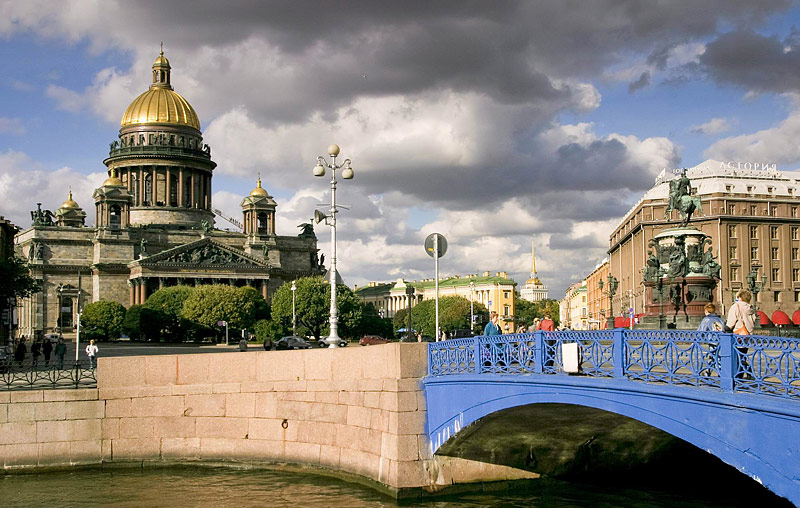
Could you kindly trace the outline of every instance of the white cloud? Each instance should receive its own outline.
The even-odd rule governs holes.
[[[25,134],[26,130],[22,122],[19,118],[14,118],[0,117],[0,133],[9,133],[19,135]]]
[[[702,134],[713,135],[729,131],[733,126],[733,121],[726,118],[713,118],[707,122],[700,125],[695,125],[690,128],[690,132],[698,134]]]
[[[724,138],[711,145],[704,153],[705,157],[720,160],[733,160],[762,161],[780,164],[797,164],[800,160],[800,145],[796,142],[800,134],[800,109],[795,109],[789,113],[788,117],[776,126],[749,134]]]

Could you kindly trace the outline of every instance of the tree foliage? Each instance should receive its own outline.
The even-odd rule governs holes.
[[[226,285],[203,285],[194,288],[184,302],[182,309],[182,318],[208,328],[216,328],[219,321],[227,321],[229,328],[240,329],[251,327],[256,321],[257,314],[264,311],[263,300],[255,289],[246,287],[238,288]]]
[[[155,328],[161,331],[166,339],[170,341],[182,341],[185,337],[188,330],[192,327],[192,323],[183,317],[183,305],[195,289],[185,285],[177,285],[160,289],[151,295],[146,301],[144,305],[150,312],[146,313],[149,319],[155,322],[149,325],[151,330]]]
[[[282,337],[290,334],[291,329],[281,322],[264,319],[260,319],[254,325],[254,329],[256,337],[256,342],[262,343],[267,339],[271,340],[274,342]]]
[[[7,258],[0,260],[0,311],[4,310],[8,304],[9,298],[25,298],[41,290],[40,284],[34,278],[30,276],[26,261],[16,256],[12,255]]]
[[[299,335],[313,335],[317,341],[329,332],[330,287],[323,282],[323,278],[319,276],[296,279],[295,310]],[[359,297],[344,285],[337,285],[337,299],[339,335],[343,337],[354,337],[358,333],[363,310],[363,305]],[[292,323],[292,292],[290,283],[285,283],[274,293],[271,310],[273,320],[282,323],[290,328]]]
[[[527,326],[531,326],[535,318],[541,319],[548,313],[557,327],[559,323],[559,306],[558,301],[550,299],[546,299],[536,302],[530,302],[517,297],[515,304],[515,308],[517,324],[523,324]]]
[[[470,329],[470,300],[460,296],[446,296],[439,299],[439,320],[440,330],[452,331],[458,329]],[[412,327],[419,333],[432,336],[435,334],[435,299],[430,299],[417,303],[412,310]],[[488,321],[488,311],[484,305],[478,302],[474,302],[473,307],[477,323]],[[407,309],[402,309],[395,314],[393,322],[395,330],[407,327]]]
[[[157,339],[160,334],[161,328],[159,320],[156,316],[156,312],[142,305],[132,305],[126,312],[122,327],[122,332],[128,335],[131,339],[136,340]]]
[[[82,335],[87,339],[103,340],[116,339],[121,335],[123,323],[126,315],[126,308],[117,302],[101,300],[99,301],[90,303],[85,306],[81,315],[81,327]]]
[[[395,335],[392,320],[380,316],[372,303],[368,303],[363,305],[361,321],[357,330],[356,336],[371,335],[378,335],[385,338],[391,338]]]

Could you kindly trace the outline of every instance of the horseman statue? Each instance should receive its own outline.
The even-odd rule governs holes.
[[[678,210],[682,218],[681,227],[687,226],[693,214],[703,215],[702,206],[700,198],[690,195],[691,191],[690,182],[686,174],[686,169],[684,168],[680,177],[669,181],[670,188],[668,206],[665,215],[665,219],[670,217],[671,210]]]

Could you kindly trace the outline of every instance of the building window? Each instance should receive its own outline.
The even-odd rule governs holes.
[[[794,294],[794,301],[796,302],[800,302],[800,291],[795,291]]]
[[[510,306],[506,305],[503,308],[503,315],[505,316],[509,316],[510,314]]]
[[[729,205],[728,208],[728,213],[731,215],[735,215],[735,205]]]
[[[750,255],[751,260],[758,260],[758,247],[756,246],[751,246],[751,250]]]
[[[753,239],[757,239],[758,237],[758,233],[757,235],[758,230],[757,226],[750,226],[749,228],[750,234],[750,238]]]
[[[729,250],[730,258],[731,259],[736,259],[737,257],[737,247],[735,246],[730,246]]]
[[[771,250],[771,259],[773,260],[777,260],[778,258],[778,254],[779,250],[778,247],[772,247]]]
[[[770,209],[770,215],[773,216],[777,216],[778,214],[778,207],[776,206],[771,206]]]
[[[800,282],[800,268],[793,268],[792,271],[792,282]]]
[[[748,193],[753,192],[754,187],[752,186],[747,186],[747,191]]]
[[[774,189],[773,187],[767,187],[767,191],[768,193],[772,193]]]
[[[778,226],[771,226],[770,229],[770,238],[774,240],[778,239]]]
[[[726,192],[732,192],[732,185],[726,185]]]
[[[772,268],[771,273],[772,271],[772,282],[775,282],[780,281],[780,275],[779,268]]]
[[[798,240],[798,226],[797,228],[796,226],[791,228],[791,239],[794,240]]]
[[[729,238],[736,238],[736,226],[734,225],[729,225],[728,228]],[[730,213],[735,213],[733,212],[732,212]]]
[[[504,298],[508,299],[509,297],[510,299],[510,291],[504,291]]]
[[[773,295],[773,302],[776,303],[780,303],[780,291],[775,291]]]
[[[757,215],[757,210],[755,205],[751,205],[750,210],[750,215],[755,216]]]
[[[798,216],[798,207],[796,206],[792,206],[791,209],[791,217],[793,218],[797,218]]]
[[[731,266],[729,275],[730,281],[738,281],[738,268],[736,267],[732,267]]]
[[[794,247],[792,249],[792,260],[800,260],[800,248]]]

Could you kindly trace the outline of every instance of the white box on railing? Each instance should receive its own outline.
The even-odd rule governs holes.
[[[562,343],[561,345],[562,367],[563,371],[569,373],[579,373],[579,349],[577,343]]]

